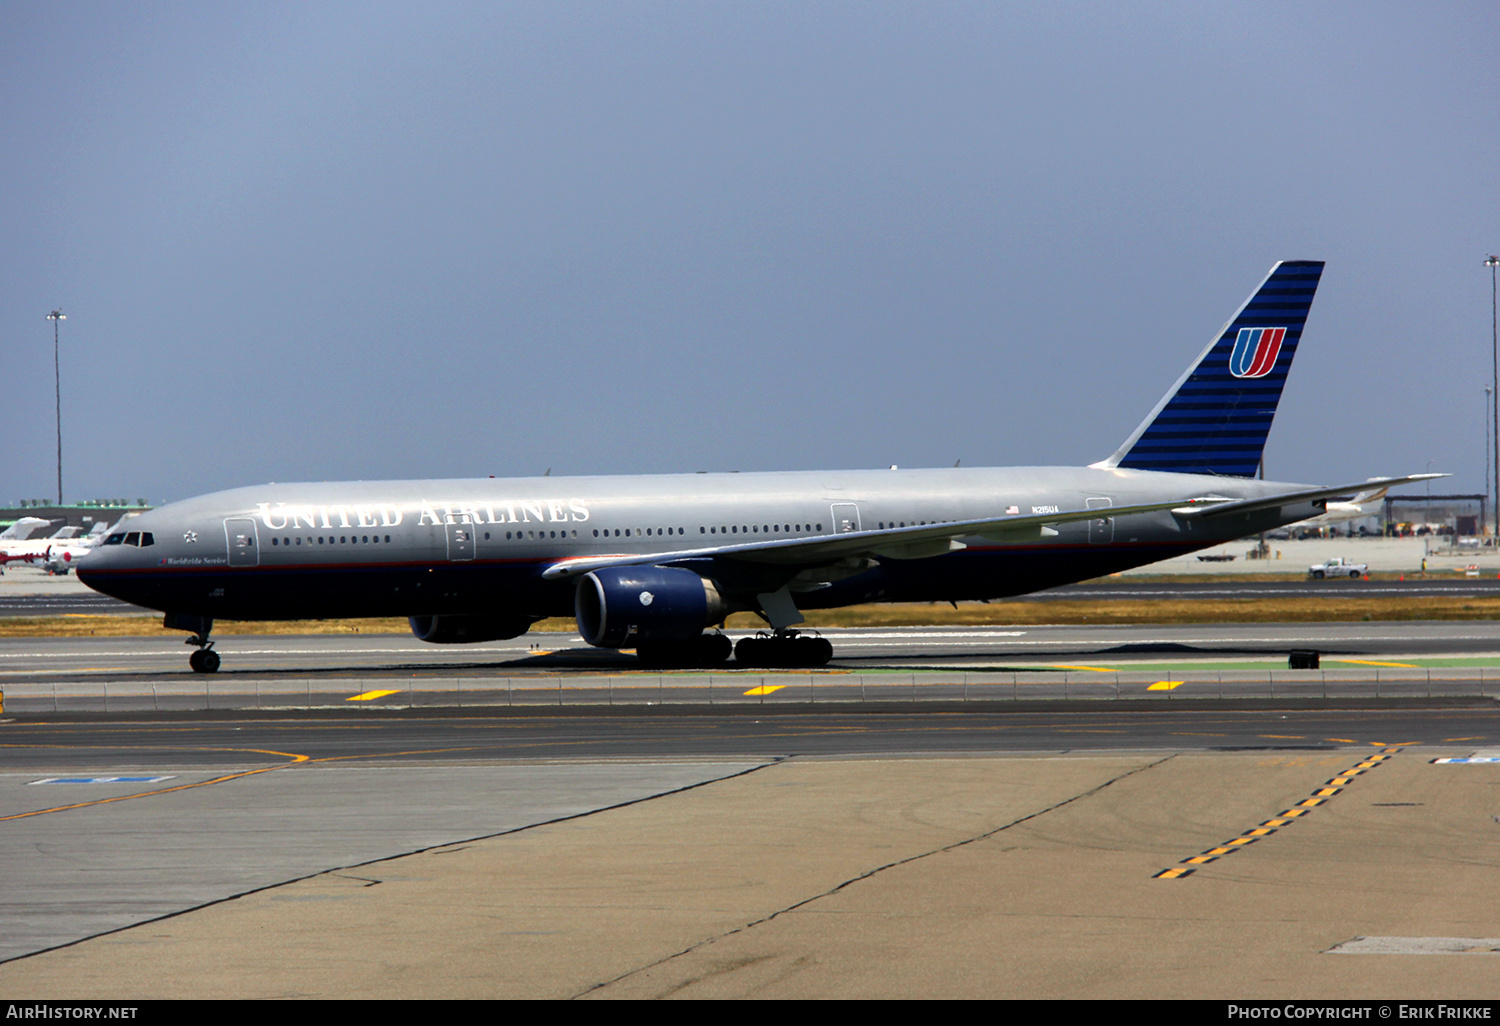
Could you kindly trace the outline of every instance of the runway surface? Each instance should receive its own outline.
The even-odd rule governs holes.
[[[835,669],[945,666],[1006,669],[1087,655],[1119,662],[1285,656],[1290,650],[1315,649],[1335,657],[1500,655],[1500,625],[1493,621],[1403,621],[1391,622],[1304,624],[1261,624],[836,628],[819,632],[833,644]],[[360,634],[286,636],[224,635],[215,640],[224,665],[217,677],[240,674],[461,672],[468,675],[637,670],[634,654],[593,649],[574,633],[535,633],[512,640],[471,645],[429,645],[408,635]],[[186,666],[187,649],[173,638],[0,638],[0,680],[31,674],[78,676],[191,675]]]
[[[157,638],[0,639],[0,692],[10,715],[99,712],[144,713],[346,707],[460,709],[554,706],[858,704],[1102,699],[1293,698],[1479,697],[1500,694],[1500,626],[1485,621],[1338,624],[967,628],[878,628],[829,630],[836,659],[819,671],[739,670],[732,661],[717,671],[643,672],[632,654],[592,649],[574,634],[543,634],[474,646],[430,646],[403,635],[225,636],[219,646],[225,668],[213,675],[194,674],[185,665],[185,647]],[[1318,651],[1318,670],[1289,670],[1289,651]]]

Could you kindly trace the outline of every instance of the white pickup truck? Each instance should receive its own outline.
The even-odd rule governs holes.
[[[1311,579],[1323,579],[1327,577],[1342,577],[1359,578],[1365,576],[1368,572],[1368,565],[1350,562],[1340,557],[1335,557],[1322,563],[1311,566],[1308,572]]]

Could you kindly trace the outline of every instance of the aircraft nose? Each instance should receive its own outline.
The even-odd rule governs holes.
[[[81,574],[87,568],[92,568],[111,565],[121,565],[118,556],[118,546],[105,547],[102,543],[81,554],[77,557],[76,564]]]

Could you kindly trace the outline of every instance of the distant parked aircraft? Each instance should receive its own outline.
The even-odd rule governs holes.
[[[41,559],[45,552],[46,546],[44,542],[30,540],[30,536],[38,530],[49,525],[53,522],[43,518],[23,516],[0,533],[0,571],[11,562],[21,562],[32,563]]]
[[[41,567],[50,574],[65,576],[75,561],[87,554],[103,541],[109,529],[108,523],[99,522],[86,534],[81,536],[71,535],[63,538],[62,531],[47,540],[51,543],[40,562]],[[64,528],[70,532],[77,531],[73,528]]]

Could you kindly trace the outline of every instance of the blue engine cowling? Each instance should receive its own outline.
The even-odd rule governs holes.
[[[672,641],[692,638],[727,615],[727,607],[713,582],[687,569],[656,566],[606,567],[584,575],[579,581],[575,595],[575,612],[580,634],[589,644],[609,648],[630,647],[641,641]]]

